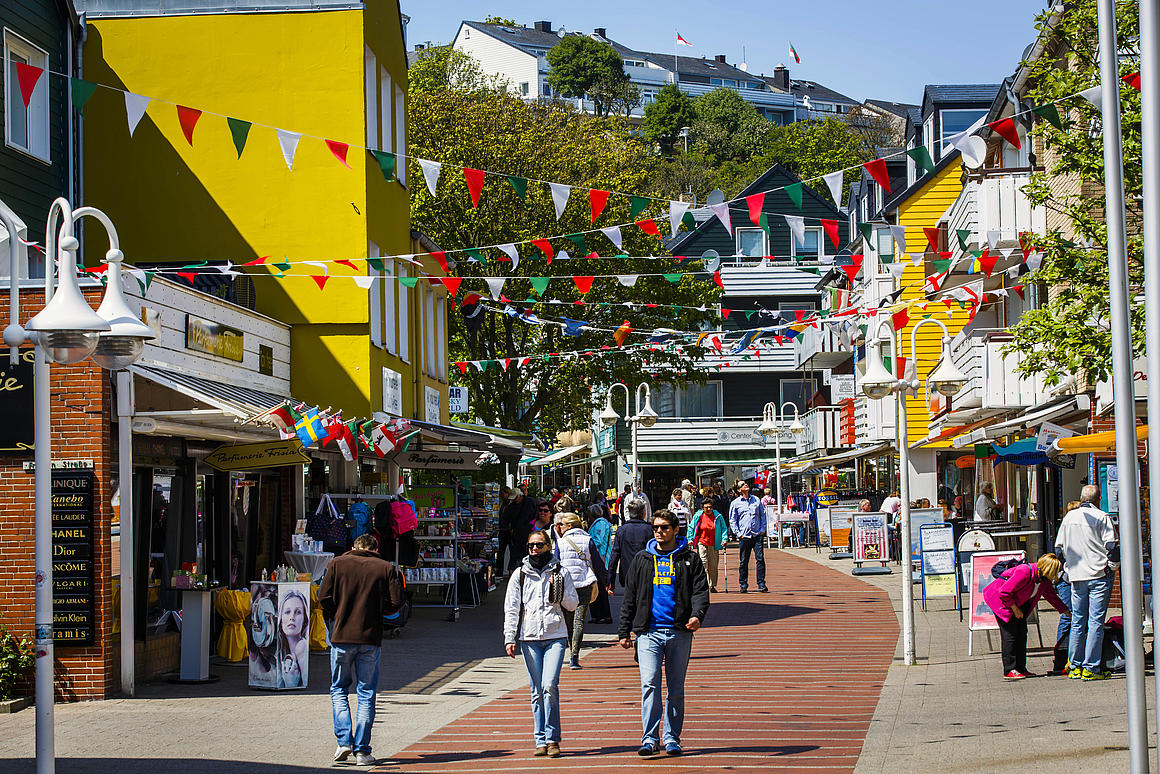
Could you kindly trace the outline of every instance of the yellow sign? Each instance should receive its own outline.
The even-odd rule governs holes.
[[[837,492],[828,489],[817,492],[816,496],[817,504],[825,507],[829,507],[837,504],[840,498]]]
[[[240,471],[296,464],[310,463],[310,458],[304,453],[302,444],[296,438],[277,441],[222,445],[209,454],[204,461],[215,469],[223,471]]]
[[[186,343],[187,348],[238,362],[244,362],[244,335],[242,331],[222,324],[199,318],[187,314]]]
[[[953,596],[957,593],[955,575],[951,574],[927,575],[924,578],[926,589],[926,595],[929,597],[940,596]]]

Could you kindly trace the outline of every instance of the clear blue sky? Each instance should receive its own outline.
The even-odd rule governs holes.
[[[733,0],[722,2],[588,0],[582,4],[519,0],[402,0],[403,11],[411,17],[407,42],[450,42],[463,19],[480,20],[493,13],[527,25],[544,18],[573,31],[591,32],[595,27],[607,27],[609,37],[633,49],[672,53],[675,29],[694,46],[681,49],[680,54],[710,57],[724,53],[732,65],[741,62],[743,46],[751,72],[769,74],[778,63],[788,63],[788,44],[791,40],[803,63],[791,66],[791,77],[813,80],[856,99],[874,98],[913,103],[920,102],[924,83],[996,83],[1013,73],[1024,48],[1035,40],[1034,18],[1048,0],[974,0],[965,3],[940,0]]]

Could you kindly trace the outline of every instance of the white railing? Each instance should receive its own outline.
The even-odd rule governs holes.
[[[832,326],[823,326],[819,328],[808,328],[794,339],[795,367],[806,369],[825,369],[838,367],[853,357],[853,347],[846,347],[841,344],[839,337]]]
[[[806,427],[806,431],[800,436],[800,453],[808,453],[816,450],[837,448],[841,446],[841,418],[842,406],[826,406],[814,408],[802,415],[802,420]]]
[[[982,336],[958,336],[952,341],[951,354],[953,362],[967,378],[965,388],[950,401],[954,411],[973,408],[990,409],[1009,409],[1033,406],[1050,399],[1040,375],[1019,375],[1015,369],[1020,359],[1017,354],[1003,356],[1002,349],[1012,339],[1008,333],[1000,331],[985,332]]]
[[[1006,172],[999,170],[968,179],[958,198],[948,211],[949,248],[957,258],[964,254],[956,234],[957,230],[969,230],[968,249],[980,250],[988,246],[987,231],[998,231],[1000,235],[997,247],[1004,248],[1018,246],[1018,234],[1028,231],[1042,233],[1046,231],[1046,207],[1032,205],[1021,189],[1029,182],[1030,172]]]
[[[774,441],[772,437],[767,441],[756,431],[762,421],[761,417],[714,417],[710,418],[660,418],[653,427],[640,427],[638,431],[638,447],[641,452],[663,452],[697,450],[719,451],[765,447],[771,460],[774,454]],[[796,439],[789,431],[789,422],[779,423],[782,457],[795,455],[797,447]]]
[[[881,400],[871,400],[863,396],[858,396],[855,400],[855,438],[858,445],[885,441],[894,442],[895,437],[896,398],[892,396]]]

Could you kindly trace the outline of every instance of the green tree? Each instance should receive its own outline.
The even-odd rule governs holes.
[[[487,76],[473,57],[448,45],[428,48],[418,53],[408,68],[409,91],[411,95],[452,88],[467,91],[473,91],[500,85],[497,78]]]
[[[1019,352],[1021,373],[1041,373],[1049,385],[1082,370],[1093,380],[1107,379],[1111,364],[1110,310],[1106,243],[1103,142],[1100,110],[1081,99],[1071,99],[1058,106],[1064,129],[1057,129],[1047,120],[1037,120],[1033,132],[1048,149],[1040,156],[1051,161],[1046,171],[1034,174],[1024,190],[1031,202],[1065,215],[1069,233],[1053,232],[1027,237],[1028,246],[1044,251],[1040,269],[1020,281],[1052,289],[1041,307],[1025,312],[1011,330],[1014,338],[1007,351]],[[1046,54],[1029,63],[1032,88],[1029,95],[1036,105],[1046,105],[1100,83],[1096,9],[1093,0],[1068,3],[1054,29],[1048,29],[1045,14],[1039,17],[1040,34],[1050,35]],[[1121,81],[1120,88],[1129,283],[1132,289],[1131,330],[1134,355],[1144,352],[1143,312],[1139,292],[1143,286],[1140,93]],[[1136,3],[1116,2],[1121,75],[1137,70],[1140,65],[1134,55],[1139,29]],[[1095,249],[1087,249],[1076,242],[1087,242]]]
[[[495,15],[490,15],[485,18],[483,23],[486,24],[516,27],[521,26],[516,22],[510,18],[502,17]]]
[[[503,313],[482,311],[473,328],[454,304],[450,316],[450,352],[453,360],[495,360],[516,356],[532,356],[528,365],[452,372],[457,381],[468,386],[474,418],[489,424],[547,434],[588,426],[606,384],[664,373],[667,381],[704,378],[688,357],[662,351],[571,359],[543,358],[548,353],[616,346],[609,331],[628,319],[637,331],[661,327],[695,331],[711,314],[697,311],[569,304],[532,306],[541,317],[581,319],[603,329],[565,338],[559,326],[530,324]],[[556,103],[523,101],[503,90],[478,91],[438,90],[411,96],[409,151],[419,157],[530,178],[648,195],[653,157],[617,119],[601,119]],[[441,176],[437,199],[420,183],[412,187],[412,223],[448,251],[580,232],[591,228],[587,194],[577,190],[558,223],[546,184],[529,181],[526,203],[502,174],[488,174],[478,209],[472,209],[463,176],[449,165]],[[673,258],[587,260],[579,247],[565,237],[551,240],[558,257],[549,266],[529,244],[518,247],[522,259],[515,273],[496,248],[481,251],[486,263],[469,263],[463,253],[452,254],[458,263],[455,273],[466,278],[459,294],[488,292],[482,278],[512,275],[554,277],[543,296],[568,302],[582,298],[571,279],[573,275],[627,274],[684,271]],[[703,305],[718,296],[712,281],[684,278],[678,286],[660,277],[642,277],[630,288],[609,277],[596,280],[587,301]],[[623,253],[639,256],[665,255],[658,241],[635,227],[624,227]],[[597,225],[629,223],[629,199],[613,195]],[[506,298],[527,300],[534,292],[527,279],[508,279],[502,290]],[[590,233],[585,236],[586,248],[608,256],[618,252],[602,234]],[[667,205],[660,201],[637,217],[656,216],[666,226]],[[410,170],[413,180],[422,180],[416,161]],[[571,260],[560,260],[561,249],[570,252]]]
[[[657,95],[656,100],[645,108],[643,121],[640,128],[643,136],[648,142],[659,144],[662,154],[671,155],[681,130],[687,127],[691,129],[696,117],[692,99],[672,83],[662,86]]]
[[[764,140],[772,125],[756,111],[752,104],[744,100],[736,90],[722,87],[697,97],[693,102],[696,118],[693,125],[690,141],[697,149],[718,162],[732,159],[744,161],[761,151]]]
[[[842,120],[835,118],[828,118],[823,121],[802,121],[774,127],[767,136],[762,161],[767,168],[772,162],[780,163],[805,181],[837,170],[855,167],[873,158],[873,150],[867,147],[858,131]],[[847,175],[847,185],[853,179],[853,175]]]
[[[558,44],[548,51],[546,57],[551,68],[545,80],[555,93],[565,97],[587,97],[593,101],[596,115],[607,118],[629,95],[629,80],[625,72],[622,58],[610,45],[582,35],[568,35]]]

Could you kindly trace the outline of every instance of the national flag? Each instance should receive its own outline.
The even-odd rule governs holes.
[[[788,48],[789,56],[793,59],[795,63],[800,64],[801,62],[800,58],[794,47],[790,41]]]
[[[382,425],[378,425],[370,434],[371,448],[378,457],[382,458],[393,451],[396,445],[396,437]]]
[[[284,434],[291,431],[301,416],[289,403],[285,404],[268,412],[267,416],[271,419],[280,432]]]
[[[692,44],[690,43],[681,36],[679,32],[676,32],[676,45],[681,45],[685,46],[692,47]]]
[[[336,439],[338,447],[343,456],[346,461],[351,462],[356,460],[358,455],[357,441],[355,439],[355,430],[357,427],[357,420],[353,420],[347,423],[343,423]]]
[[[309,409],[302,415],[294,425],[295,432],[305,448],[320,441],[326,434],[321,417],[316,409]]]
[[[345,426],[341,416],[341,412],[336,414],[328,415],[323,418],[323,425],[326,433],[321,443],[321,447],[324,448],[332,442],[337,440],[341,434],[342,430]]]

